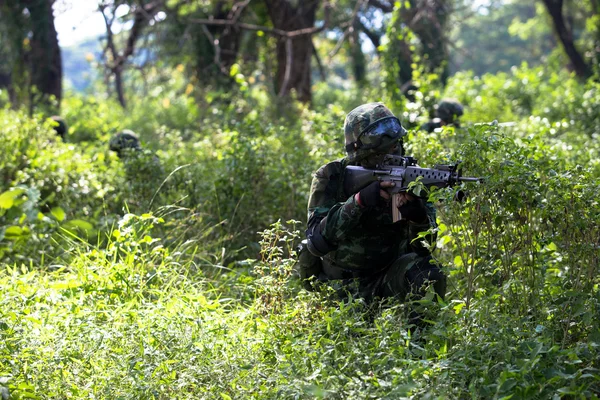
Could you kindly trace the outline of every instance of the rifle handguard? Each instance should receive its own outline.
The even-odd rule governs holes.
[[[438,165],[434,168],[423,168],[416,165],[416,160],[411,157],[404,157],[389,155],[385,157],[383,164],[374,169],[369,169],[358,166],[347,166],[344,173],[344,192],[348,197],[358,192],[375,181],[391,181],[395,183],[394,187],[388,190],[391,194],[408,191],[410,183],[417,181],[425,187],[437,187],[442,188],[456,185],[459,182],[478,182],[482,180],[481,178],[469,177],[462,177],[459,165],[461,163],[442,165]],[[418,197],[420,193],[413,193]]]
[[[347,166],[344,173],[343,187],[345,195],[349,197],[362,190],[374,182],[379,181],[390,181],[396,183],[393,187],[386,190],[392,195],[392,215],[394,222],[403,219],[397,206],[400,197],[395,194],[408,191],[417,197],[421,197],[421,193],[415,193],[415,190],[409,190],[410,183],[416,182],[428,188],[435,187],[443,188],[453,186],[460,182],[480,182],[483,178],[467,177],[461,176],[460,163],[443,165],[437,165],[433,168],[422,168],[417,165],[417,160],[411,157],[406,157],[390,155],[386,155],[382,164],[373,170],[358,166]]]

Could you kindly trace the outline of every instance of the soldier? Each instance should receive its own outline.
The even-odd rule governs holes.
[[[435,113],[436,117],[432,120],[424,124],[420,128],[420,130],[424,130],[431,133],[436,129],[448,125],[459,127],[460,125],[459,117],[463,115],[464,111],[463,106],[457,100],[447,99],[441,101],[436,107]]]
[[[111,138],[109,142],[109,146],[110,150],[116,152],[119,158],[121,158],[125,156],[127,152],[133,152],[141,150],[140,141],[138,135],[128,129],[126,129],[116,134]]]
[[[123,167],[131,192],[135,194],[135,199],[129,199],[130,204],[144,206],[143,203],[150,204],[155,196],[165,177],[164,169],[160,160],[151,150],[143,148],[140,143],[139,136],[128,128],[114,135],[110,140],[109,145],[110,150],[116,152],[118,157],[122,162]]]
[[[64,141],[67,133],[68,131],[68,127],[66,123],[62,117],[54,115],[54,116],[50,117],[54,122],[53,127],[57,135]]]
[[[446,277],[434,262],[428,249],[418,240],[413,241],[420,232],[426,231],[435,225],[435,211],[431,205],[407,193],[403,194],[398,207],[404,219],[393,224],[390,202],[390,195],[385,189],[395,186],[393,182],[374,182],[357,193],[347,196],[343,189],[344,169],[349,165],[357,165],[367,168],[373,168],[383,160],[384,155],[395,153],[407,132],[390,110],[381,103],[369,103],[358,107],[347,115],[344,126],[347,157],[326,164],[317,171],[313,179],[308,207],[308,228],[306,232],[306,246],[300,251],[298,271],[305,284],[307,277],[324,281],[341,280],[346,287],[353,287],[357,290],[355,294],[367,299],[395,297],[403,300],[408,294],[423,296],[426,282],[431,282],[437,294],[443,298],[446,286]]]

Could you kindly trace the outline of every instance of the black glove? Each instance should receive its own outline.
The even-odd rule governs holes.
[[[364,188],[359,192],[360,204],[365,207],[373,207],[378,205],[380,201],[380,181],[375,181],[370,184]]]
[[[415,199],[406,203],[398,208],[403,218],[415,223],[425,223],[427,219],[427,210],[424,204],[424,201],[420,199]]]

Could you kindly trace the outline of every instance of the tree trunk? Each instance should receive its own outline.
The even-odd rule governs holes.
[[[555,30],[561,42],[575,72],[580,78],[588,78],[590,75],[590,69],[581,55],[576,48],[574,42],[573,37],[566,25],[563,15],[563,0],[543,0],[544,3],[548,11],[552,18]]]
[[[361,43],[359,35],[360,30],[360,26],[356,21],[353,28],[351,33],[349,45],[350,47],[350,52],[352,60],[352,68],[356,83],[358,87],[362,87],[366,85],[367,81],[366,79],[367,67],[366,59],[364,54],[362,50]]]
[[[121,68],[115,68],[113,71],[115,82],[115,88],[117,93],[117,97],[121,107],[125,109],[127,105],[124,93],[123,81],[122,76],[122,72],[123,72]]]
[[[422,46],[422,53],[427,72],[440,74],[441,83],[445,85],[449,75],[449,70],[447,61],[449,57],[445,41],[447,40],[446,29],[446,23],[448,15],[448,8],[447,1],[443,0],[435,0],[433,1],[413,1],[410,8],[403,10],[402,15],[405,22],[418,38]]]
[[[0,89],[4,89],[7,91],[8,95],[8,99],[12,106],[16,106],[16,102],[17,100],[15,90],[14,91],[11,75],[7,73],[0,72]]]
[[[309,103],[312,99],[311,88],[311,67],[312,41],[310,35],[302,35],[291,38],[280,37],[276,48],[278,64],[275,82],[275,87],[280,97],[288,96],[292,90],[296,91],[298,100]],[[320,0],[299,1],[296,7],[292,6],[288,0],[265,0],[268,12],[274,27],[286,31],[291,31],[313,27],[316,19],[316,12],[320,4]]]
[[[32,36],[30,42],[31,50],[30,54],[31,80],[32,86],[36,87],[43,102],[47,101],[49,96],[55,96],[59,104],[62,97],[62,68],[61,53],[56,32],[52,7],[53,0],[30,0],[26,2],[31,18],[31,22]]]
[[[397,40],[395,44],[398,46],[398,56],[397,61],[399,69],[399,76],[398,76],[400,83],[402,86],[407,83],[412,81],[413,67],[412,69],[413,59],[412,53],[408,44],[405,39],[400,39],[402,40]]]
[[[408,2],[403,2],[399,10],[401,23],[397,25],[397,30],[402,30],[405,24],[421,42],[423,61],[426,71],[430,73],[440,73],[440,79],[444,86],[449,76],[448,59],[448,52],[446,43],[447,37],[446,28],[448,16],[451,10],[448,0],[408,0],[409,7],[404,5]],[[400,69],[400,81],[403,86],[412,79],[412,53],[408,44],[405,39],[394,38],[394,42],[399,46],[397,53],[399,54],[398,65]],[[394,11],[393,2],[381,0],[368,0],[369,5],[379,9],[385,13],[390,13]],[[363,26],[363,30],[373,41],[374,39]]]

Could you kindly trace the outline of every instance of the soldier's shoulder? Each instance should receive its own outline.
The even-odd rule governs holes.
[[[440,121],[439,118],[436,118],[432,120],[423,124],[422,126],[418,129],[426,131],[431,133],[434,130],[441,127],[442,126]]]
[[[329,179],[334,176],[340,175],[344,169],[348,164],[346,158],[336,160],[332,161],[320,167],[316,172],[315,177],[323,179]]]

